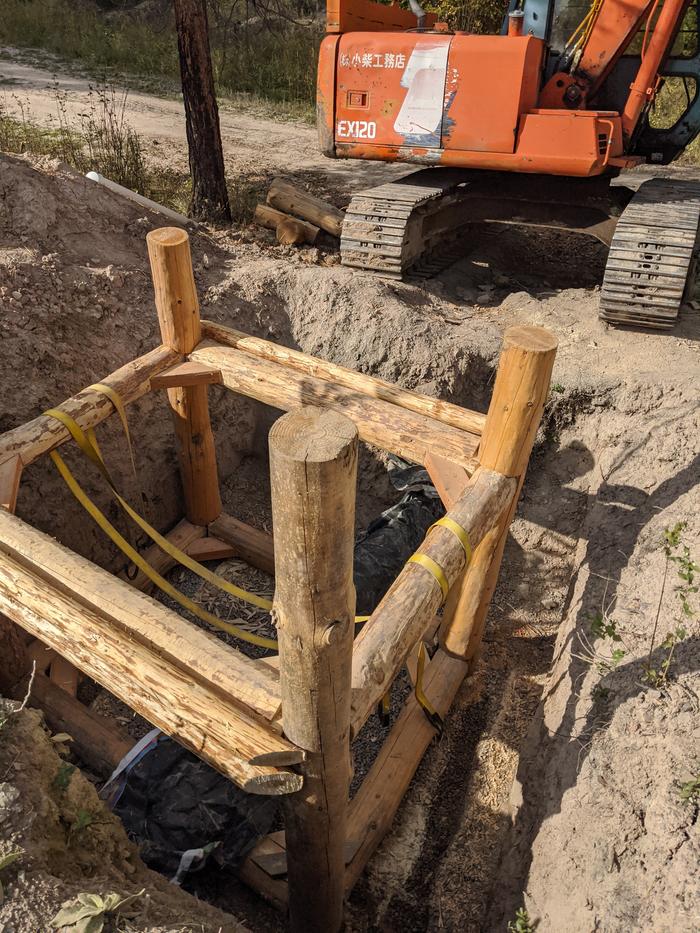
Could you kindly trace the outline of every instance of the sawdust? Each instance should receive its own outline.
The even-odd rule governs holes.
[[[327,253],[276,247],[265,233],[195,235],[192,248],[204,316],[483,411],[489,398],[501,334],[511,323],[537,323],[556,331],[560,344],[546,416],[506,554],[478,673],[466,683],[450,716],[446,734],[427,754],[389,836],[350,898],[350,928],[358,930],[503,930],[522,900],[542,930],[693,929],[688,907],[695,879],[692,811],[679,809],[674,783],[697,769],[697,707],[696,632],[678,648],[674,684],[665,692],[639,686],[640,663],[648,646],[659,589],[659,538],[664,526],[697,514],[698,314],[687,308],[673,334],[612,330],[596,318],[601,250],[570,237],[504,230],[474,235],[474,251],[448,271],[420,286],[382,281],[328,263]],[[158,340],[143,237],[158,221],[52,164],[35,171],[26,159],[0,159],[0,283],[3,299],[3,428],[19,423],[153,345]],[[211,399],[227,510],[269,530],[269,507],[265,485],[265,438],[274,413],[213,389]],[[597,676],[593,665],[582,673],[571,647],[602,599],[599,580],[611,580],[625,621],[629,594],[636,614],[627,659],[602,685],[614,696],[601,723],[590,711]],[[166,528],[180,516],[170,424],[162,404],[143,400],[134,410],[142,478],[156,523]],[[27,469],[20,500],[20,515],[104,563],[114,561],[45,464]],[[365,450],[360,483],[363,523],[392,499],[381,454]],[[273,930],[279,922],[231,882],[204,882],[194,884],[229,910],[244,910],[252,926]],[[119,431],[103,428],[110,462],[125,462]],[[686,538],[697,558],[699,528],[691,519]],[[279,166],[283,157],[270,150],[265,156]],[[556,665],[548,673],[556,640]]]

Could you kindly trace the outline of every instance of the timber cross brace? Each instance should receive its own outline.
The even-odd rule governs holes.
[[[289,913],[293,930],[333,932],[341,928],[344,899],[389,827],[413,774],[436,732],[414,695],[410,695],[356,795],[349,801],[351,742],[423,640],[439,630],[439,647],[425,668],[421,688],[438,715],[445,716],[477,653],[504,546],[547,395],[556,348],[554,335],[538,327],[516,327],[506,331],[490,408],[485,416],[200,319],[187,233],[167,227],[147,235],[162,344],[57,407],[68,420],[45,414],[0,436],[0,612],[4,684],[26,678],[27,664],[37,661],[33,701],[71,733],[87,762],[114,764],[128,748],[129,741],[75,699],[78,671],[85,673],[248,792],[284,795],[285,831],[263,838],[241,868],[242,879]],[[166,540],[199,561],[235,555],[275,576],[274,616],[278,627],[279,658],[252,660],[148,596],[153,570],[164,575],[176,559],[155,544],[143,554],[150,565],[131,581],[113,576],[13,515],[23,468],[72,439],[67,424],[87,432],[115,413],[114,392],[124,405],[163,387],[173,409],[184,496],[184,517]],[[355,639],[352,570],[357,452],[360,440],[426,466],[447,508],[447,519],[433,526]],[[269,439],[274,539],[222,512],[206,388],[213,382],[287,412],[273,424]]]

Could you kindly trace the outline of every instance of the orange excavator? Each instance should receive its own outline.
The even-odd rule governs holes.
[[[408,10],[367,0],[327,0],[327,34],[319,50],[317,120],[321,150],[329,157],[415,163],[423,168],[397,180],[356,193],[347,210],[341,237],[342,263],[395,277],[437,268],[469,224],[487,222],[524,224],[566,229],[595,236],[610,248],[599,302],[601,317],[607,321],[651,327],[671,327],[694,279],[700,220],[700,182],[652,178],[643,182],[636,193],[612,180],[622,171],[644,163],[669,164],[700,133],[700,50],[698,46],[699,0],[592,0],[590,7],[579,0],[513,0],[499,36],[452,32],[412,0]],[[663,87],[664,110],[658,115],[653,107]]]

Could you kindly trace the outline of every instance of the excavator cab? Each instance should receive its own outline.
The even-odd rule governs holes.
[[[327,156],[418,163],[424,170],[355,195],[346,214],[341,241],[342,263],[398,277],[430,261],[468,222],[524,223],[592,234],[611,248],[601,296],[601,317],[612,322],[667,327],[675,322],[695,260],[700,209],[700,184],[649,180],[637,192],[609,183],[620,171],[647,162],[665,164],[678,156],[700,131],[700,61],[697,36],[698,0],[551,0],[513,0],[500,35],[477,35],[450,31],[410,0],[412,10],[366,0],[328,0],[327,31],[319,56],[317,112],[320,146]]]

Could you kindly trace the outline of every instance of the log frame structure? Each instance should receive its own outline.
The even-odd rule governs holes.
[[[44,414],[0,436],[0,652],[15,668],[0,665],[0,683],[26,689],[28,658],[42,658],[32,702],[84,743],[92,766],[112,763],[128,741],[76,700],[71,665],[105,686],[135,710],[249,792],[285,796],[286,831],[263,838],[241,868],[241,878],[281,910],[290,905],[292,930],[340,930],[344,899],[389,828],[406,789],[436,731],[414,694],[410,695],[360,789],[349,799],[351,743],[421,640],[440,629],[440,641],[424,672],[423,691],[438,714],[445,717],[478,651],[486,613],[547,393],[556,347],[554,335],[535,326],[507,330],[491,405],[485,416],[200,319],[187,233],[166,227],[147,236],[163,344],[102,380],[127,405],[150,391],[167,390],[173,412],[183,488],[184,516],[167,538],[196,557],[235,555],[277,577],[273,613],[279,632],[280,658],[253,660],[156,602],[147,592],[152,582],[142,573],[133,579],[111,575],[14,515],[23,467],[71,439],[62,423]],[[448,520],[430,528],[414,559],[407,563],[353,642],[352,548],[358,439],[425,465],[445,504]],[[275,422],[270,438],[274,538],[222,512],[207,400],[208,385],[216,384],[290,413]],[[58,406],[85,431],[116,413],[109,396],[90,387]],[[174,565],[174,558],[154,545],[144,555],[161,575]]]

